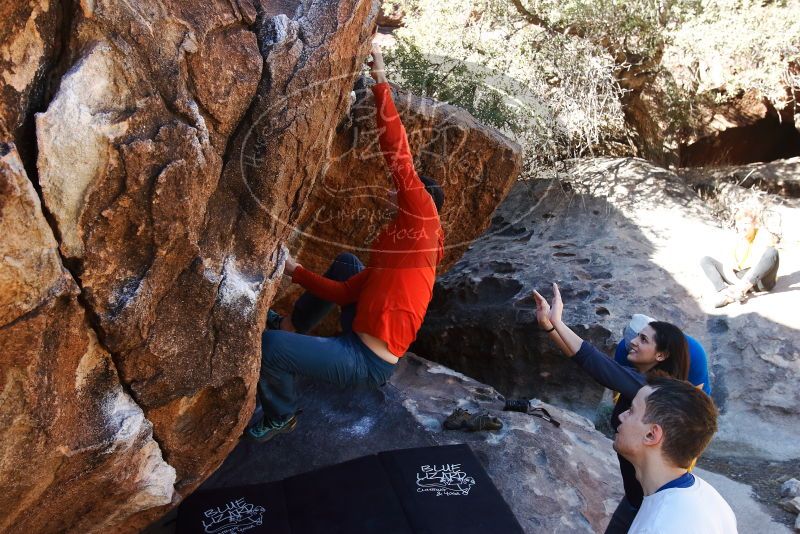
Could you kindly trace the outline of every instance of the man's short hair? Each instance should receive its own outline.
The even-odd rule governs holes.
[[[642,421],[647,424],[658,424],[663,431],[662,453],[678,467],[687,468],[706,448],[717,429],[717,421],[718,411],[712,400],[706,393],[687,382],[667,377],[653,377],[648,379],[648,385],[655,390],[647,397],[645,412]]]
[[[440,212],[444,201],[444,192],[440,185],[432,178],[424,175],[420,175],[420,178],[426,189],[433,199],[438,212]]]

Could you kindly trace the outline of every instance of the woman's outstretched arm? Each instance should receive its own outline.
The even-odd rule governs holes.
[[[547,302],[541,294],[534,290],[534,297],[537,307],[536,315],[540,327],[548,332],[550,338],[566,356],[572,357],[580,350],[583,340],[568,327],[562,320],[563,304],[559,289],[557,284],[553,283],[553,291],[554,295],[552,308]]]
[[[561,319],[563,308],[563,304],[558,286],[553,283],[553,291],[554,295],[552,308],[538,292],[534,291],[534,298],[537,304],[537,319],[541,327],[546,330],[553,328],[549,333],[550,337],[559,347],[564,354],[570,357],[602,385],[619,392],[630,401],[639,389],[645,383],[643,375],[634,369],[623,366],[607,356],[575,334]]]

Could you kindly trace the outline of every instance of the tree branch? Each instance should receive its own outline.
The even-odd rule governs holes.
[[[529,11],[528,9],[523,6],[521,0],[511,0],[511,2],[514,6],[518,13],[528,22],[551,30],[549,23],[538,15]]]
[[[572,36],[585,37],[585,30],[572,25],[564,27],[551,25],[551,23],[537,14],[528,10],[523,4],[521,0],[511,0],[511,2],[517,11],[527,22],[541,27],[550,33],[556,34],[555,33]]]

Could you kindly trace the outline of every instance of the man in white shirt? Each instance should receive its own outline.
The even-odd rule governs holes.
[[[628,534],[737,534],[736,517],[727,503],[712,486],[688,471],[692,463],[706,448],[717,428],[717,410],[709,396],[689,383],[669,378],[649,378],[648,384],[639,390],[629,410],[620,415],[620,422],[614,442],[614,449],[634,465],[637,477],[643,488],[645,497]]]

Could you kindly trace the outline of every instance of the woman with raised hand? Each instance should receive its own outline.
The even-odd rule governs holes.
[[[619,415],[629,409],[638,390],[645,385],[647,375],[663,375],[683,380],[687,379],[689,360],[686,338],[681,330],[670,323],[655,321],[646,325],[631,342],[627,361],[633,364],[632,368],[621,365],[581,338],[562,321],[563,303],[558,286],[554,282],[552,306],[535,290],[534,297],[537,307],[537,320],[539,325],[559,347],[564,354],[571,358],[603,386],[620,393],[620,397],[611,415],[611,424],[615,432],[620,423]],[[606,530],[606,534],[627,533],[642,502],[643,492],[632,464],[618,455],[624,487],[625,495],[614,513]]]

